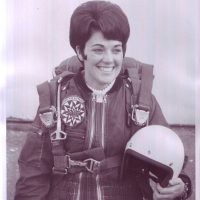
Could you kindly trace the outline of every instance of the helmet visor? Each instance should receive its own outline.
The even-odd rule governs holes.
[[[173,176],[173,172],[172,168],[147,157],[136,152],[132,150],[128,149],[126,152],[124,160],[124,166],[123,173],[125,176],[125,172],[127,168],[131,169],[137,173],[139,172],[140,173],[144,171],[146,172],[147,171],[149,172],[148,175],[153,181],[160,183],[160,184],[162,187],[166,187],[168,185],[169,181],[172,177]]]

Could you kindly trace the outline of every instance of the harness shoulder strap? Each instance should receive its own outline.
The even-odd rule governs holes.
[[[130,91],[129,91],[131,94],[129,98],[127,98],[128,103],[131,108],[127,109],[129,110],[129,116],[136,125],[143,126],[148,124],[149,117],[149,113],[151,108],[151,95],[153,80],[154,76],[153,75],[153,67],[152,65],[144,64],[140,62],[134,60],[132,67],[128,66],[126,69],[128,74],[128,78]]]
[[[52,80],[48,81],[45,82],[37,86],[37,90],[39,95],[39,115],[43,125],[47,128],[52,128],[54,125],[55,127],[55,115],[56,113],[57,101],[58,85],[64,80],[66,81],[70,79],[74,76],[74,73],[73,72],[65,71],[64,72],[53,78]]]
[[[55,125],[55,121],[54,119],[56,110],[54,106],[52,105],[51,96],[51,90],[50,85],[48,81],[45,82],[37,86],[37,89],[39,97],[39,116],[41,121],[45,128],[50,128],[54,126]]]
[[[37,90],[39,95],[39,112],[41,113],[47,109],[49,109],[50,105],[51,105],[50,92],[49,82],[47,81],[46,81],[41,84],[37,86]]]
[[[153,81],[154,77],[153,72],[153,66],[151,65],[143,64],[142,67],[142,71],[141,84],[141,88],[139,98],[139,104],[140,106],[147,107],[147,109],[150,109],[151,101],[151,96]]]
[[[49,130],[50,137],[52,145],[52,152],[54,159],[54,165],[53,170],[54,172],[59,171],[65,171],[65,169],[60,170],[60,166],[62,165],[57,158],[61,156],[62,158],[65,154],[65,150],[63,145],[63,141],[66,137],[67,135],[66,133],[62,131],[61,125],[60,110],[60,104],[61,86],[62,82],[66,82],[74,76],[74,72],[65,71],[64,72],[55,77],[49,82],[47,81],[37,86],[37,88],[39,96],[39,104],[40,102],[39,111],[39,116],[43,125]]]

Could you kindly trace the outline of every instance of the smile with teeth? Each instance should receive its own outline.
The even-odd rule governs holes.
[[[114,68],[115,67],[106,67],[100,66],[102,67],[98,67],[101,71],[106,72],[112,72]]]

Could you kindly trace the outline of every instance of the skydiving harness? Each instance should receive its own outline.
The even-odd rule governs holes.
[[[127,66],[124,73],[126,77],[127,81],[126,86],[129,90],[126,94],[126,98],[127,98],[126,102],[127,106],[126,107],[128,115],[128,119],[127,120],[128,126],[130,126],[134,124],[140,127],[143,126],[148,125],[150,116],[151,104],[152,104],[151,95],[152,85],[154,76],[153,75],[153,66],[149,65],[145,65],[138,62],[136,67]]]
[[[39,96],[39,100],[40,104],[39,109],[39,116],[43,125],[49,132],[52,145],[52,152],[54,159],[54,163],[53,172],[60,174],[76,173],[80,171],[84,170],[88,171],[92,173],[98,173],[106,169],[120,166],[121,162],[121,155],[117,155],[107,158],[104,157],[104,151],[102,147],[91,149],[86,150],[82,152],[71,153],[66,155],[63,143],[67,138],[67,133],[62,131],[61,114],[61,90],[62,82],[70,79],[74,76],[74,72],[64,71],[63,73],[57,76],[49,82],[47,81],[38,86],[37,88]],[[134,126],[143,126],[148,125],[150,112],[151,100],[151,93],[153,78],[153,68],[152,66],[136,62],[136,65],[133,66],[129,64],[124,71],[124,79],[126,79],[126,101],[127,119],[127,123],[129,127]],[[57,96],[53,95],[57,90]]]

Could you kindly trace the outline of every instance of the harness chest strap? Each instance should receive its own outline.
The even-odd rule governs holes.
[[[73,154],[69,155],[59,156],[54,156],[54,165],[53,172],[56,173],[62,174],[75,173],[82,171],[88,171],[92,173],[100,173],[108,169],[118,167],[120,166],[122,161],[122,157],[121,155],[117,155],[100,160],[92,158],[97,156],[98,157],[95,151],[95,149],[87,150],[88,151],[90,151],[94,153],[94,155],[89,157],[88,158],[83,160],[84,159],[79,160],[72,158],[74,157]],[[80,152],[80,156],[82,153],[83,152]]]

